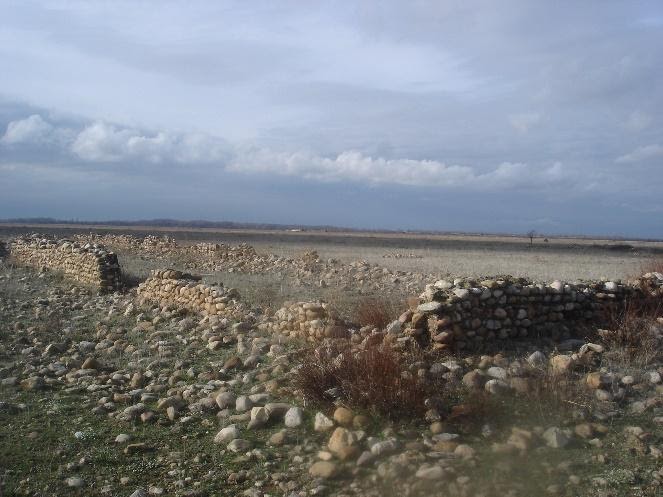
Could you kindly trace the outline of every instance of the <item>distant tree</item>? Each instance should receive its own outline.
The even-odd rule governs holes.
[[[533,244],[533,240],[536,235],[536,231],[534,230],[530,230],[527,234],[527,236],[530,240],[530,246],[534,245]]]

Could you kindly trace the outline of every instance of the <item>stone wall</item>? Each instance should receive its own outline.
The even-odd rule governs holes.
[[[67,277],[83,283],[99,287],[103,291],[113,291],[120,288],[122,283],[121,272],[116,254],[108,251],[102,246],[95,244],[82,244],[66,240],[51,239],[35,235],[15,238],[11,243],[10,250],[12,260],[19,264],[39,268],[44,268],[62,273]]]
[[[556,341],[580,334],[584,331],[604,324],[611,310],[616,310],[626,299],[641,299],[649,292],[662,296],[663,276],[659,273],[650,273],[636,281],[625,284],[614,282],[599,282],[570,284],[557,281],[550,284],[537,284],[521,279],[508,278],[477,281],[469,279],[459,279],[452,281],[441,280],[428,286],[420,298],[421,304],[401,316],[400,321],[404,327],[397,332],[411,336],[421,343],[429,344],[438,349],[481,349],[493,342],[517,338],[548,338]]]
[[[346,338],[350,336],[347,327],[340,321],[331,317],[328,304],[320,302],[300,302],[296,303],[287,303],[270,317],[266,318],[259,326],[263,330],[274,333],[279,333],[294,338],[298,338],[313,341],[321,340],[325,338]]]
[[[157,302],[161,307],[169,305],[210,316],[218,316],[232,318],[242,318],[245,311],[238,300],[240,294],[235,290],[226,288],[220,285],[208,285],[200,282],[200,278],[174,270],[156,270],[151,272],[151,276],[138,286],[138,296],[140,300]]]

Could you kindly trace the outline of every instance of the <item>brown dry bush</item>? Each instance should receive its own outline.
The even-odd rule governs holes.
[[[610,312],[608,329],[599,331],[600,335],[612,354],[626,364],[647,365],[661,356],[661,344],[654,331],[656,324],[656,318],[663,315],[663,297],[659,295],[628,299],[622,306]]]
[[[335,389],[337,398],[349,407],[394,419],[420,414],[425,411],[425,399],[440,392],[441,384],[434,381],[422,380],[407,370],[406,365],[411,361],[413,353],[398,352],[385,345],[355,351],[349,346],[339,347],[323,347],[309,351],[303,358],[301,365],[294,375],[294,384],[306,401],[316,405],[329,405],[334,398],[328,394],[330,390]]]
[[[374,326],[380,329],[384,328],[398,316],[399,309],[395,303],[386,300],[373,297],[367,297],[359,300],[353,313],[352,320],[361,326]]]

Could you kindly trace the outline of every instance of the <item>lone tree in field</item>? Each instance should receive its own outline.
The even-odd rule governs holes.
[[[530,246],[534,245],[533,244],[533,239],[536,235],[536,231],[535,230],[531,230],[527,233],[527,237],[529,237],[530,241]]]

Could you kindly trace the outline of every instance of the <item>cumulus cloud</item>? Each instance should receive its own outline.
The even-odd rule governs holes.
[[[631,152],[621,156],[616,159],[616,163],[634,163],[644,161],[649,159],[663,157],[663,145],[657,144],[650,144],[652,145],[642,146],[637,148]]]
[[[504,162],[491,171],[479,173],[473,167],[461,165],[450,165],[433,160],[391,159],[369,157],[358,151],[346,151],[333,158],[323,157],[306,152],[287,153],[271,151],[267,149],[242,150],[226,168],[232,171],[244,173],[260,173],[284,175],[328,182],[335,181],[339,182],[346,181],[373,184],[389,184],[413,186],[455,187],[465,189],[481,190],[523,188],[538,186],[546,186],[564,181],[566,177],[561,164],[557,163],[547,168],[535,168],[523,163]]]
[[[129,161],[137,166],[150,164],[215,165],[221,170],[247,175],[255,174],[297,177],[316,182],[350,182],[359,184],[380,185],[430,186],[487,191],[544,187],[560,183],[568,179],[559,162],[549,167],[535,167],[521,162],[504,162],[487,171],[468,165],[451,164],[438,160],[374,157],[355,150],[349,150],[330,157],[306,151],[277,152],[261,146],[233,146],[221,138],[199,133],[174,133],[163,131],[150,133],[101,121],[80,126],[77,131],[68,129],[69,139],[60,143],[60,152],[80,163],[121,163]],[[62,133],[57,124],[47,122],[37,114],[28,118],[10,123],[4,141],[12,143],[38,144],[46,136]]]
[[[33,114],[26,118],[9,122],[6,131],[0,140],[0,144],[7,146],[21,145],[28,148],[37,148],[44,145],[55,146],[57,151],[85,162],[102,163],[107,162],[116,163],[129,160],[154,164],[167,162],[199,164],[226,162],[231,155],[232,147],[222,139],[201,133],[173,133],[161,131],[151,133],[98,121],[87,125],[80,125],[75,129],[48,121],[38,114]]]
[[[11,145],[25,143],[39,144],[49,141],[54,129],[52,125],[47,122],[38,114],[33,114],[26,118],[10,122],[5,133],[0,140],[4,144]]]
[[[117,162],[130,159],[137,159],[156,164],[169,161],[181,163],[210,163],[224,161],[228,156],[228,147],[223,140],[201,134],[186,134],[180,135],[163,132],[158,132],[153,135],[148,135],[136,130],[125,128],[121,128],[102,122],[97,122],[88,126],[81,131],[71,145],[72,152],[81,159],[94,162]]]

